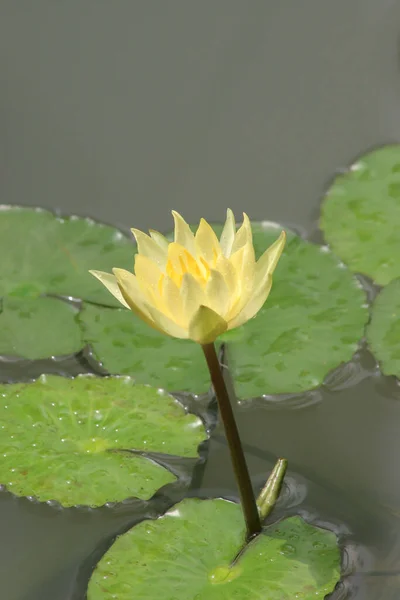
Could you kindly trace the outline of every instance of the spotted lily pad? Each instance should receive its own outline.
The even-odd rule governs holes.
[[[292,517],[272,526],[250,543],[236,561],[232,564],[243,543],[245,529],[241,510],[238,505],[221,499],[211,500],[185,499],[156,521],[144,521],[119,538],[99,563],[89,584],[88,600],[131,600],[136,597],[145,600],[230,600],[252,600],[256,598],[272,600],[313,600],[317,597],[323,598],[333,590],[340,577],[340,555],[335,536],[332,532],[311,526],[298,517]]]
[[[36,296],[44,293],[56,295],[71,296],[110,306],[118,305],[112,295],[100,286],[96,282],[88,273],[89,269],[111,270],[116,265],[129,269],[132,265],[134,245],[115,228],[98,223],[89,219],[73,217],[59,218],[46,210],[15,207],[3,207],[0,211],[0,251],[2,258],[0,270],[0,296],[10,295],[19,297]]]
[[[394,375],[400,378],[400,279],[396,279],[387,286],[383,288],[375,300],[372,309],[372,314],[371,321],[367,330],[367,339],[374,354],[380,362],[383,373],[387,375]]]
[[[287,245],[276,269],[271,293],[264,307],[256,317],[241,327],[220,337],[227,343],[229,362],[237,393],[242,398],[250,398],[266,394],[299,392],[311,389],[321,384],[328,373],[342,362],[350,360],[363,334],[368,317],[365,295],[358,282],[327,249],[306,242],[289,230]],[[111,372],[131,374],[142,381],[160,385],[170,390],[187,390],[198,393],[206,390],[207,378],[203,356],[196,344],[168,338],[150,329],[125,309],[118,311],[86,306],[80,316],[85,338],[91,344],[95,356]],[[258,257],[279,236],[280,227],[270,223],[253,223],[255,249]]]
[[[385,285],[395,278],[400,277],[400,238],[399,234],[400,224],[400,145],[390,145],[371,152],[363,156],[353,164],[347,172],[336,177],[327,194],[323,203],[320,223],[326,239],[335,253],[355,272],[365,274],[381,285]]]
[[[74,306],[56,298],[43,297],[31,298],[6,297],[1,301],[0,316],[0,355],[5,355],[21,357],[28,359],[37,359],[46,358],[55,355],[63,355],[72,354],[80,350],[83,344],[80,328],[76,321],[77,310]]]
[[[161,487],[175,479],[173,474],[145,457],[129,453],[128,449],[176,455],[184,457],[197,457],[197,446],[206,436],[201,420],[185,411],[175,399],[161,391],[144,385],[136,385],[130,378],[96,378],[92,376],[80,376],[72,380],[55,376],[42,377],[34,383],[5,385],[0,386],[0,483],[19,496],[33,496],[42,501],[56,500],[65,506],[82,505],[99,506],[109,502],[118,502],[130,497],[148,499]]]

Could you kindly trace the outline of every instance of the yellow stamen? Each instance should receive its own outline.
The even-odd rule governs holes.
[[[201,259],[199,259],[204,268],[204,275],[201,276],[202,279],[204,283],[206,283],[210,276],[210,268],[206,260],[202,257],[199,258]]]
[[[174,283],[179,287],[180,287],[182,278],[182,276],[177,273],[175,269],[171,260],[170,259],[167,261],[166,268],[166,272],[167,274]]]
[[[210,267],[203,257],[199,258],[200,265],[192,255],[186,249],[178,256],[178,265],[171,260],[172,259],[167,260],[166,267],[166,273],[179,288],[181,286],[183,277],[186,273],[191,274],[201,285],[205,285],[210,275]],[[162,292],[162,280],[160,277],[159,286],[160,295]]]

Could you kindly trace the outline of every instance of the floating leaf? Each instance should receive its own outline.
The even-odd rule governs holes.
[[[56,500],[65,506],[80,504],[98,506],[108,502],[117,502],[133,496],[143,499],[151,497],[158,488],[174,480],[173,475],[147,458],[118,450],[134,449],[139,451],[158,452],[186,457],[196,457],[198,444],[207,436],[199,418],[188,414],[176,400],[160,391],[143,385],[136,385],[128,378],[96,378],[92,376],[80,376],[72,380],[54,376],[42,377],[34,383],[0,386],[0,483],[19,496],[35,496],[41,501]]]
[[[52,357],[50,356],[72,354],[80,350],[83,344],[80,328],[75,319],[78,311],[74,306],[56,298],[41,297],[37,298],[25,298],[7,297],[2,299],[0,314],[0,355],[19,356],[30,360]]]
[[[400,378],[400,279],[396,279],[387,286],[383,288],[375,300],[372,309],[372,314],[371,321],[367,329],[367,339],[374,354],[381,364],[382,372],[387,375],[394,375]]]
[[[228,356],[237,394],[241,398],[255,397],[262,394],[297,393],[314,388],[321,384],[327,374],[341,363],[350,360],[364,332],[364,327],[368,319],[365,294],[358,282],[337,260],[327,249],[307,242],[289,231],[287,244],[276,270],[270,296],[258,315],[240,328],[227,333],[221,339],[228,343]],[[255,229],[254,237],[257,255],[277,238],[277,230],[267,225]]]
[[[392,145],[378,149],[363,156],[345,173],[336,177],[327,194],[322,206],[321,227],[327,241],[335,253],[355,272],[365,274],[381,285],[385,285],[395,278],[400,276],[400,238],[399,234],[400,224],[400,145]]]
[[[272,600],[313,600],[332,592],[340,576],[340,555],[334,533],[308,525],[299,517],[292,517],[270,527],[250,544],[235,563],[230,565],[243,543],[245,530],[241,509],[238,505],[221,499],[211,500],[186,499],[155,521],[144,521],[119,538],[99,563],[89,584],[88,600],[131,600],[135,598],[142,600],[229,600],[252,600],[256,598]]]
[[[210,380],[203,354],[200,347],[193,342],[169,337],[154,330],[127,309],[106,309],[102,307],[86,304],[79,318],[85,339],[92,347],[96,357],[102,362],[105,369],[111,373],[134,375],[136,382],[147,383],[173,391],[191,391],[197,393],[206,392],[210,385]]]
[[[256,318],[220,337],[227,342],[231,371],[239,397],[249,398],[265,394],[299,392],[314,388],[320,384],[329,371],[351,358],[363,333],[368,314],[365,304],[365,294],[351,274],[326,249],[306,242],[288,231],[288,242],[275,273],[272,291],[264,307]],[[87,306],[80,316],[85,338],[92,346],[95,355],[110,372],[122,372],[138,377],[140,381],[159,384],[170,390],[189,390],[197,393],[205,391],[208,379],[203,356],[196,344],[169,338],[152,330],[126,310],[115,311]],[[275,224],[256,224],[252,226],[257,257],[278,237],[280,229]]]
[[[43,293],[76,297],[114,307],[119,304],[88,272],[89,268],[110,271],[115,266],[132,268],[134,245],[116,229],[85,218],[70,217],[60,219],[45,210],[15,207],[3,207],[0,213],[0,250],[2,257],[0,273],[0,296],[9,295],[23,297],[39,295]]]

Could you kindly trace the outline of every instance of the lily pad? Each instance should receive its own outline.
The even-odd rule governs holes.
[[[76,321],[77,308],[59,299],[46,297],[30,298],[4,297],[1,303],[0,316],[0,355],[16,356],[32,360],[46,358],[55,355],[65,355],[72,354],[80,350],[84,344],[82,340],[81,331]]]
[[[371,321],[367,329],[367,339],[374,354],[379,361],[381,365],[382,372],[387,375],[394,375],[400,378],[400,279],[396,279],[387,286],[383,288],[375,300],[372,309],[372,314]]]
[[[60,218],[45,210],[16,207],[3,207],[0,211],[0,251],[2,258],[0,273],[0,296],[10,295],[19,297],[36,296],[44,293],[56,295],[71,296],[110,306],[117,306],[117,301],[88,274],[88,269],[97,269],[109,271],[115,266],[120,266],[128,269],[132,267],[134,245],[119,230],[93,221],[89,219],[76,217]]]
[[[221,340],[227,342],[229,363],[237,394],[240,398],[250,398],[266,394],[285,393],[297,393],[314,388],[322,383],[326,375],[341,363],[350,360],[363,334],[368,317],[365,294],[358,282],[327,249],[308,243],[288,230],[288,242],[276,269],[271,293],[264,307],[256,317],[241,327],[221,336]],[[87,341],[91,344],[95,356],[110,372],[125,373],[138,377],[140,381],[156,384],[171,390],[187,390],[197,393],[205,391],[208,379],[203,356],[196,344],[172,339],[153,331],[125,309],[118,311],[86,306],[79,317]],[[258,257],[277,238],[280,228],[272,223],[253,223],[255,251]]]
[[[336,254],[355,272],[367,275],[382,286],[400,276],[400,238],[399,234],[400,224],[400,145],[390,145],[371,152],[363,156],[353,164],[347,172],[336,177],[326,195],[322,207],[320,224],[328,243]]]
[[[201,348],[193,342],[169,337],[154,330],[127,309],[108,309],[86,303],[79,317],[85,339],[92,347],[96,358],[102,362],[104,368],[111,373],[132,375],[137,382],[146,383],[173,391],[190,391],[196,393],[206,392],[210,386],[210,378]]]
[[[118,502],[130,497],[148,499],[161,487],[175,479],[174,475],[145,457],[129,453],[128,449],[191,457],[196,457],[198,444],[207,437],[200,419],[185,412],[184,408],[173,398],[162,391],[143,385],[137,385],[129,378],[96,378],[92,376],[80,376],[72,380],[55,376],[43,376],[34,383],[5,385],[0,386],[0,482],[17,496],[34,496],[40,501],[56,500],[64,506],[81,505],[99,506],[109,502]]]
[[[327,249],[307,242],[289,231],[286,246],[275,272],[273,286],[269,297],[257,316],[239,328],[220,337],[228,343],[228,357],[237,395],[242,398],[256,397],[263,394],[298,393],[315,388],[322,383],[327,374],[343,362],[349,361],[357,348],[369,316],[365,293],[356,279]],[[257,255],[277,238],[276,229],[267,226],[255,230],[254,239]]]
[[[340,577],[340,555],[335,536],[332,532],[311,526],[298,517],[293,517],[271,526],[247,546],[238,559],[232,564],[244,541],[244,522],[239,505],[221,499],[211,500],[185,499],[156,521],[144,521],[119,538],[99,563],[89,584],[88,600],[131,600],[136,597],[145,600],[230,600],[252,600],[256,598],[272,600],[313,600],[317,597],[323,598],[333,590]]]

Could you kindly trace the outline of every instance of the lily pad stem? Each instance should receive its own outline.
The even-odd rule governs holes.
[[[224,427],[236,479],[239,490],[242,508],[244,514],[247,530],[247,538],[248,540],[261,532],[261,522],[241,442],[239,434],[228,393],[219,362],[215,347],[213,343],[201,345],[203,350],[207,363],[216,397],[218,402],[219,411]]]

